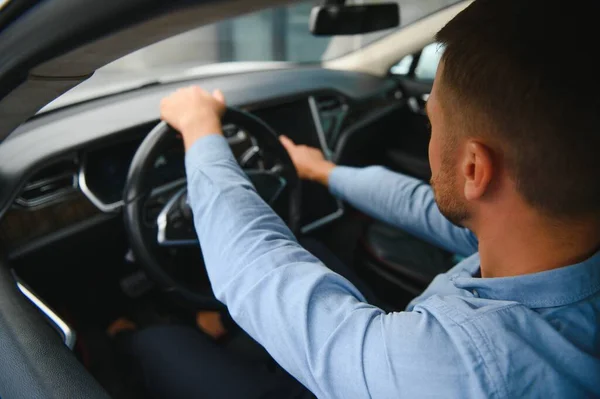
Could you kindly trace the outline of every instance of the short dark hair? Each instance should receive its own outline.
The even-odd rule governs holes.
[[[597,51],[598,30],[594,25],[599,15],[594,0],[476,0],[437,33],[437,40],[445,46],[440,91],[443,111],[457,128],[468,134],[490,133],[490,139],[498,145],[509,173],[516,182],[518,192],[534,207],[553,217],[569,218],[600,214],[600,96],[599,85],[600,63],[593,64],[593,53]]]

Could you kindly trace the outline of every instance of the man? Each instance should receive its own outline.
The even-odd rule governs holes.
[[[220,118],[226,105],[220,91],[212,95],[194,87],[180,90],[161,102],[161,117],[182,133],[185,142],[189,197],[213,290],[239,325],[268,350],[275,360],[319,398],[518,397],[600,397],[600,213],[599,100],[563,69],[571,63],[555,52],[553,38],[581,37],[584,29],[572,34],[582,16],[592,11],[565,9],[563,1],[477,0],[438,33],[438,39],[446,48],[427,107],[432,129],[429,151],[433,189],[420,181],[375,167],[358,169],[336,166],[324,160],[319,152],[282,139],[301,177],[328,185],[332,193],[368,213],[469,258],[438,278],[402,312],[388,314],[364,301],[364,297],[348,280],[333,272],[298,244],[289,230],[256,193],[236,163],[221,132]],[[586,5],[575,0],[573,7]]]

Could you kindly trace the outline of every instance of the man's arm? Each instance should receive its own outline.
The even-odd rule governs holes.
[[[225,138],[212,134],[196,142],[188,151],[186,158],[189,196],[208,274],[216,297],[226,305],[234,320],[266,349],[277,362],[319,398],[419,397],[438,394],[444,386],[459,389],[465,380],[460,367],[455,367],[458,358],[446,331],[434,315],[425,310],[388,314],[366,303],[360,292],[346,279],[330,270],[299,245],[286,225],[258,195],[232,155]],[[423,383],[425,378],[432,378],[431,382]]]
[[[395,226],[405,231],[454,253],[467,256],[477,252],[478,239],[467,229],[454,225],[441,214],[435,200],[431,186],[417,179],[390,171],[382,167],[355,168],[339,167],[324,159],[321,152],[313,148],[296,145],[284,136],[281,141],[288,151],[301,177],[328,186],[332,194],[377,219]]]
[[[460,358],[448,336],[448,327],[443,327],[435,316],[422,307],[416,311],[388,314],[366,303],[358,290],[344,278],[328,269],[317,259],[300,246],[284,223],[259,196],[235,160],[225,139],[220,134],[210,134],[215,118],[199,118],[203,123],[195,123],[180,116],[191,109],[207,107],[210,95],[183,91],[164,101],[161,107],[163,119],[182,132],[187,151],[186,162],[189,196],[208,274],[215,294],[227,307],[236,322],[268,350],[275,360],[320,398],[413,397],[438,395],[443,387],[450,396],[459,391],[467,380],[456,365]]]
[[[470,256],[477,251],[477,239],[468,229],[454,225],[441,214],[435,200],[431,186],[417,179],[397,173],[392,172],[382,167],[375,166],[364,168],[336,167],[329,176],[329,188],[332,194],[373,217],[395,226],[409,233],[454,253],[464,256]]]

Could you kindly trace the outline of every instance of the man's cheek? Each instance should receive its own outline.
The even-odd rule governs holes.
[[[432,137],[429,144],[428,153],[430,166],[432,173],[433,176],[435,176],[438,170],[439,166],[439,149],[438,149],[436,140]]]

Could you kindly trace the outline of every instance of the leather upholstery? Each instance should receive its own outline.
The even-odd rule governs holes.
[[[64,344],[61,338],[34,306],[21,294],[7,265],[0,261],[0,398],[108,398],[107,394],[91,375],[86,371],[73,354]]]

